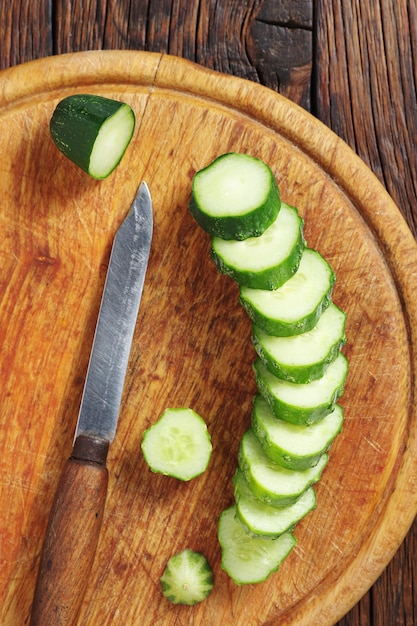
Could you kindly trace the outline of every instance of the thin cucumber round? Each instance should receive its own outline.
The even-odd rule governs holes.
[[[269,335],[255,325],[253,325],[252,339],[256,352],[270,372],[279,378],[296,383],[307,383],[322,377],[329,364],[335,360],[346,341],[345,328],[346,314],[331,302],[319,319],[317,323],[310,331],[289,337],[280,337]]]
[[[241,470],[238,468],[233,479],[236,504],[236,512],[237,516],[249,532],[257,536],[275,538],[279,537],[283,533],[293,529],[297,523],[316,507],[316,495],[313,487],[308,488],[300,497],[296,502],[285,507],[274,507],[262,501],[253,494]]]
[[[205,556],[190,549],[185,549],[170,558],[160,579],[163,595],[174,604],[194,605],[206,599],[213,589],[214,584],[212,570]]]
[[[302,471],[296,471],[288,469],[273,461],[267,456],[253,430],[249,428],[242,437],[238,455],[238,464],[253,494],[262,501],[273,506],[279,507],[291,505],[310,487],[319,480],[323,470],[329,460],[327,454],[323,454],[315,466]]]
[[[300,334],[311,330],[316,324],[321,315],[331,302],[332,291],[335,281],[335,274],[330,266],[320,253],[310,248],[305,248],[297,272],[279,288],[275,290],[252,289],[243,285],[240,289],[240,301],[253,322],[268,335],[289,336]]]
[[[258,158],[241,153],[228,153],[218,157],[209,165],[195,174],[192,183],[192,191],[189,208],[197,223],[209,234],[226,240],[233,239],[240,240],[261,235],[276,219],[281,205],[279,189],[271,169]]]
[[[135,114],[128,104],[101,96],[86,94],[76,94],[67,97],[59,102],[55,109],[50,122],[50,134],[57,148],[69,159],[95,179],[104,179],[113,171],[120,162],[132,138],[135,126]]]
[[[323,454],[327,452],[332,442],[342,429],[344,418],[344,413],[341,405],[336,405],[333,411],[319,421],[309,426],[297,425],[275,417],[266,401],[259,394],[254,401],[251,424],[252,428],[268,457],[277,463],[289,469],[300,471],[310,468],[317,464]]]
[[[152,471],[176,478],[184,481],[188,481],[202,474],[207,468],[212,452],[211,438],[204,421],[196,412],[189,408],[170,408],[165,410],[157,422],[144,432],[141,446],[144,458]]]
[[[218,537],[222,552],[221,566],[237,585],[252,584],[263,582],[274,572],[278,570],[279,566],[289,554],[296,544],[296,538],[289,532],[282,534],[276,539],[256,537],[248,533],[236,515],[236,506],[231,506],[221,513],[218,526]]]
[[[294,275],[298,268],[305,245],[303,234],[303,220],[295,209],[282,202],[278,217],[259,237],[251,237],[242,241],[232,240],[225,240],[218,237],[213,237],[211,253],[218,269],[222,273],[229,276],[240,284],[256,289],[276,289]]]
[[[255,379],[259,391],[268,403],[276,417],[296,424],[308,426],[322,419],[331,412],[343,392],[346,380],[348,368],[348,361],[341,351],[338,356],[328,367],[322,377],[305,384],[299,384],[281,380],[269,372],[259,358],[254,362]]]

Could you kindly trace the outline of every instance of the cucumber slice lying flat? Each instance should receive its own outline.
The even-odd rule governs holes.
[[[240,300],[247,313],[254,323],[267,334],[281,336],[290,336],[306,332],[315,326],[320,316],[330,303],[332,291],[335,281],[335,275],[327,261],[316,251],[306,247],[303,253],[298,270],[292,277],[276,290],[268,290],[254,289],[243,286],[240,290]]]
[[[256,537],[248,533],[236,516],[236,507],[232,506],[224,510],[220,515],[218,527],[218,537],[222,552],[221,566],[238,585],[259,583],[267,579],[271,573],[277,570],[282,562],[288,555],[296,544],[296,538],[289,532],[282,534],[276,539]]]
[[[210,165],[194,174],[192,185],[192,193],[189,207],[192,214],[200,226],[211,235],[226,239],[240,240],[261,235],[272,223],[276,218],[281,206],[279,190],[271,169],[259,159],[245,154],[228,153],[216,158]]]
[[[305,244],[303,236],[303,221],[296,209],[282,203],[278,216],[274,222],[258,237],[251,237],[242,241],[232,240],[227,241],[218,237],[213,238],[211,254],[219,271],[231,277],[240,284],[256,289],[277,289],[297,271]]]
[[[310,331],[289,337],[278,337],[270,335],[254,325],[252,336],[255,350],[269,371],[279,378],[296,383],[307,383],[321,377],[329,364],[333,362],[346,342],[345,328],[346,314],[331,302],[319,319],[317,323]]]
[[[289,469],[300,471],[314,466],[328,449],[335,438],[342,428],[344,417],[343,409],[340,405],[336,405],[333,411],[319,421],[309,426],[300,426],[275,417],[266,401],[259,395],[255,398],[252,416],[252,428],[268,457],[277,463]]]
[[[321,474],[328,461],[327,453],[322,456],[314,467],[301,471],[290,470],[272,461],[266,454],[252,429],[248,429],[243,435],[238,455],[238,464],[253,494],[265,503],[278,507],[291,505],[311,486],[320,479]]]
[[[212,570],[204,555],[190,549],[186,549],[181,552],[171,557],[167,563],[166,567],[160,579],[163,595],[174,604],[194,605],[204,600],[210,593],[214,587]]]
[[[295,503],[285,507],[274,507],[262,501],[254,496],[241,470],[238,469],[233,479],[236,504],[236,512],[237,516],[246,528],[255,535],[265,537],[276,538],[291,529],[312,510],[316,507],[316,496],[313,487],[308,488]]]
[[[276,417],[296,424],[308,426],[322,419],[331,412],[343,392],[347,376],[348,364],[346,357],[340,352],[338,356],[327,368],[322,377],[305,384],[299,384],[281,380],[269,372],[259,358],[254,363],[255,378],[258,389],[267,402]]]
[[[157,422],[144,432],[141,446],[144,458],[152,471],[177,478],[184,481],[188,481],[202,474],[207,467],[211,456],[212,448],[211,439],[204,421],[196,412],[188,408],[177,408],[173,409],[166,409]]]
[[[75,94],[61,100],[56,107],[50,122],[50,133],[55,144],[64,155],[95,179],[102,179],[108,176],[120,162],[132,138],[135,126],[135,114],[128,104],[97,95],[81,94]]]

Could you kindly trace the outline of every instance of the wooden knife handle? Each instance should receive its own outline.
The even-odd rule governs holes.
[[[105,465],[108,448],[108,441],[86,436],[79,436],[75,442],[72,455],[65,466],[58,485],[47,528],[42,550],[31,616],[31,626],[67,626],[76,624],[94,559],[104,512],[108,481],[108,472]]]

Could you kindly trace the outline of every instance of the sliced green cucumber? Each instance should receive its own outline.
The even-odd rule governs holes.
[[[289,532],[282,534],[276,539],[256,537],[248,533],[236,515],[236,506],[231,506],[221,513],[218,526],[218,537],[222,552],[221,566],[237,585],[260,583],[268,578],[273,572],[277,571],[280,565],[296,544],[296,538]]]
[[[214,586],[212,569],[204,555],[189,549],[185,549],[170,558],[160,579],[163,595],[174,604],[194,605],[204,600],[211,592]]]
[[[107,177],[120,162],[132,138],[135,126],[135,114],[128,104],[97,95],[83,94],[75,94],[67,97],[59,102],[55,109],[50,122],[50,133],[55,144],[64,155],[95,179],[102,179]]]
[[[270,459],[263,449],[261,444],[251,428],[243,434],[238,455],[238,464],[253,494],[261,500],[273,506],[279,507],[291,505],[311,486],[320,479],[321,474],[328,461],[328,455],[324,453],[315,466],[302,471],[296,471],[288,469]]]
[[[346,380],[348,368],[348,361],[341,351],[338,356],[327,368],[322,377],[305,384],[298,384],[282,380],[270,373],[259,358],[254,362],[254,367],[256,383],[261,394],[268,403],[276,417],[300,425],[310,425],[322,419],[331,412],[343,392]]]
[[[328,449],[335,438],[341,431],[344,419],[344,413],[341,405],[336,405],[333,411],[319,421],[309,426],[298,425],[275,417],[266,401],[259,395],[255,397],[251,425],[267,456],[277,463],[289,469],[300,471],[314,466]]]
[[[209,165],[196,173],[193,178],[190,211],[200,226],[211,235],[225,239],[233,239],[240,240],[261,235],[276,219],[281,206],[279,190],[271,169],[258,158],[246,154],[228,153],[218,157]]]
[[[313,328],[307,332],[289,337],[280,337],[269,335],[254,324],[252,336],[256,352],[270,372],[279,378],[296,383],[307,383],[323,376],[325,370],[331,362],[333,362],[346,342],[345,328],[346,314],[331,302]]]
[[[316,507],[316,495],[313,487],[308,488],[294,503],[285,507],[274,507],[262,501],[253,494],[242,472],[239,468],[233,478],[236,503],[236,514],[247,530],[255,535],[265,537],[276,538],[285,532],[292,530],[294,526],[312,510]]]
[[[213,237],[211,254],[219,271],[229,276],[240,284],[256,289],[265,289],[269,290],[278,288],[292,276],[298,268],[305,245],[303,234],[303,221],[295,208],[283,203],[275,221],[260,236],[248,238],[242,241],[234,240],[225,240],[218,237]]]
[[[298,270],[292,277],[276,290],[253,289],[243,286],[240,290],[240,301],[253,322],[267,334],[281,336],[289,336],[303,333],[312,329],[323,312],[331,302],[331,296],[335,280],[335,275],[327,261],[316,251],[306,247],[303,253]]]
[[[188,481],[202,474],[207,468],[211,455],[212,449],[211,438],[204,421],[194,410],[187,408],[171,408],[165,410],[157,422],[144,432],[141,446],[144,458],[152,471],[173,477],[184,481]]]

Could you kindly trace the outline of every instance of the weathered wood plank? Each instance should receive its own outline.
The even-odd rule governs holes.
[[[323,0],[317,3],[315,76],[316,76],[314,111],[320,119],[346,141],[371,168],[388,190],[405,217],[413,233],[417,235],[417,186],[416,182],[417,160],[416,152],[417,132],[416,64],[417,54],[417,7],[416,2],[383,0],[341,2],[337,0]],[[384,626],[388,624],[407,626],[414,623],[417,613],[417,599],[412,584],[417,578],[417,566],[413,556],[416,552],[417,522],[415,522],[395,557],[364,599],[340,622],[339,626],[365,625]]]
[[[417,79],[415,62],[417,58],[417,6],[415,2],[383,0],[374,0],[365,3],[358,0],[343,4],[336,0],[325,0],[317,4],[317,47],[316,70],[317,79],[315,111],[320,119],[344,139],[371,168],[385,186],[404,214],[414,234],[417,235],[417,223],[414,208],[417,202],[417,194],[415,174],[417,170],[417,154],[415,148],[417,140],[417,102],[416,95]]]

